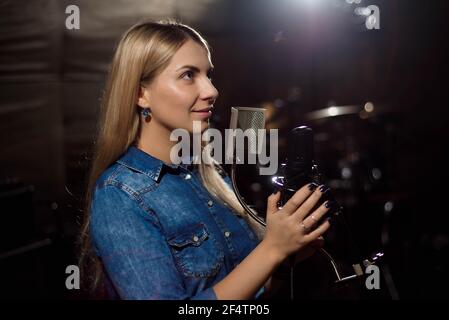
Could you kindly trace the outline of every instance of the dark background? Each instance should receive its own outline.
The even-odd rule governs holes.
[[[214,0],[98,0],[94,1],[36,0],[0,0],[0,141],[2,149],[0,161],[0,278],[2,298],[37,298],[78,299],[83,294],[65,289],[65,266],[76,263],[75,242],[81,218],[83,189],[85,185],[89,153],[94,136],[96,120],[108,65],[119,37],[131,25],[142,19],[176,18],[198,29],[212,45],[212,59],[215,66],[214,82],[220,93],[213,120],[213,125],[222,130],[228,126],[231,106],[263,106],[270,110],[269,127],[280,129],[281,138],[294,126],[308,124],[315,130],[317,161],[349,212],[353,229],[363,251],[370,252],[384,246],[386,264],[393,281],[388,288],[394,299],[447,298],[449,245],[446,153],[448,130],[448,41],[449,7],[446,1],[364,0],[360,5],[348,4],[343,0],[264,0],[236,1]],[[353,106],[361,111],[367,102],[374,104],[374,113],[355,112],[344,116],[310,119],[310,112],[333,106]],[[363,19],[353,13],[354,7],[373,4],[380,7],[380,30],[366,30]],[[241,186],[256,206],[263,207],[266,196],[271,190],[263,183]],[[65,8],[72,4],[79,5],[81,18],[79,30],[67,30]],[[281,140],[280,161],[285,154],[285,141]]]

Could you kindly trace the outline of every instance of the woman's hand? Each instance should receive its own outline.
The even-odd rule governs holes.
[[[319,238],[329,229],[330,224],[327,220],[320,225],[316,226],[316,224],[329,210],[324,203],[314,211],[311,212],[321,197],[323,188],[319,188],[314,184],[309,184],[298,190],[289,200],[283,208],[278,208],[277,204],[280,199],[280,191],[268,197],[267,214],[267,227],[265,237],[263,241],[273,254],[280,259],[283,260],[295,252],[298,260],[303,260],[309,256],[321,245],[323,240]]]

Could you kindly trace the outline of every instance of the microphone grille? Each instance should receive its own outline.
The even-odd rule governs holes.
[[[265,129],[265,113],[266,109],[262,108],[246,107],[232,107],[231,112],[230,129],[241,129],[243,132],[249,129],[254,131],[248,138],[248,145],[250,153],[257,153],[257,146],[263,142],[258,140],[258,129]]]
[[[265,109],[261,108],[245,107],[232,107],[231,112],[231,129],[235,129],[239,128],[244,131],[247,129],[265,129]]]

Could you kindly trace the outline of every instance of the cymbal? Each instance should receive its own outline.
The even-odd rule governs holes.
[[[361,120],[366,119],[375,116],[388,111],[388,109],[383,106],[376,104],[376,108],[372,102],[367,102],[363,105],[340,105],[342,106],[333,105],[329,107],[309,112],[304,115],[304,120],[315,120],[324,119],[347,115],[357,115]]]

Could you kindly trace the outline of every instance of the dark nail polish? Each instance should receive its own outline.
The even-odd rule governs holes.
[[[330,188],[328,186],[324,185],[322,185],[319,189],[321,193],[323,193],[327,192]]]
[[[318,185],[314,183],[310,183],[308,186],[308,187],[310,191],[314,191],[318,186]]]
[[[328,201],[325,203],[325,207],[328,208],[330,208],[334,206],[335,203],[332,201]]]

